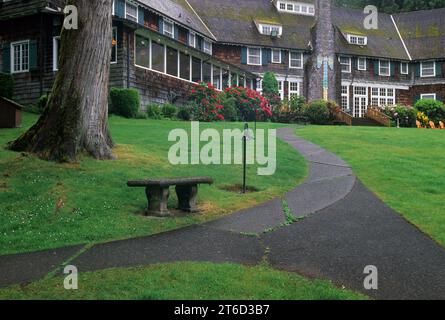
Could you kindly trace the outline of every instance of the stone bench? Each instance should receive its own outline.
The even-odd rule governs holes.
[[[170,186],[176,186],[176,191],[178,199],[178,209],[187,212],[195,213],[199,211],[197,205],[198,184],[213,184],[213,179],[208,177],[193,177],[191,178],[180,178],[151,180],[144,180],[130,181],[126,184],[130,187],[145,187],[148,201],[148,207],[147,214],[163,217],[171,216],[167,206],[170,193]]]

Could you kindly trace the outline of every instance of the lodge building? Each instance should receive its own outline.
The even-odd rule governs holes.
[[[413,105],[418,99],[427,98],[442,100],[445,96],[445,9],[410,12],[391,15],[379,13],[378,28],[369,30],[364,27],[365,14],[359,10],[332,7],[330,0],[141,0],[115,0],[113,6],[113,39],[110,86],[139,89],[142,100],[142,108],[149,103],[181,102],[194,84],[202,81],[213,84],[220,90],[235,85],[244,86],[261,91],[263,74],[268,71],[274,72],[279,83],[279,92],[283,100],[299,95],[312,99],[323,98],[324,89],[327,98],[337,101],[345,111],[356,117],[363,117],[368,107],[398,104]],[[14,81],[14,100],[22,104],[32,104],[43,94],[50,91],[58,68],[59,37],[63,21],[64,0],[2,0],[0,4],[0,71],[13,74]]]

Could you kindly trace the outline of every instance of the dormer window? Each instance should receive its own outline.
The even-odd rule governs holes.
[[[309,4],[307,3],[288,0],[284,0],[282,1],[278,1],[276,2],[276,6],[279,12],[284,12],[297,14],[314,16],[315,14],[315,8],[313,4]]]
[[[367,37],[363,36],[353,35],[348,34],[347,37],[348,42],[351,44],[358,45],[362,46],[367,45]]]
[[[259,23],[258,24],[258,29],[261,34],[266,35],[273,36],[277,36],[277,37],[282,35],[282,26]]]
[[[169,37],[174,38],[174,25],[172,21],[164,19],[163,22],[163,34]]]
[[[125,7],[125,15],[126,19],[136,22],[138,22],[138,6],[135,4],[128,2],[126,2]]]

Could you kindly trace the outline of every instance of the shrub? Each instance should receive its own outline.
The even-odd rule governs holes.
[[[330,103],[328,101],[320,100],[315,100],[305,105],[304,110],[304,114],[312,124],[327,124],[331,119],[331,114],[329,106]]]
[[[135,117],[135,119],[147,119],[148,117],[146,113],[139,111],[138,111]]]
[[[268,100],[272,110],[274,110],[280,107],[281,105],[281,100],[279,92],[279,85],[274,73],[270,72],[266,72],[263,77],[262,93],[264,97]]]
[[[13,90],[14,84],[13,80],[12,75],[3,73],[0,73],[0,97],[4,97],[8,99],[12,99],[13,95]]]
[[[255,91],[248,88],[240,87],[230,87],[225,90],[225,94],[227,99],[234,99],[237,112],[238,119],[241,120],[253,121],[254,120],[264,120],[270,118],[272,115],[272,110],[271,112],[269,101],[259,93]]]
[[[37,103],[37,108],[41,114],[43,111],[47,104],[49,96],[47,94],[43,94],[39,99]]]
[[[110,113],[122,116],[128,118],[133,118],[137,117],[139,110],[140,102],[140,98],[138,90],[134,89],[111,88],[110,93]]]
[[[238,115],[236,106],[236,102],[235,98],[224,95],[224,96],[221,101],[222,107],[223,105],[222,113],[226,121],[238,121]]]
[[[147,116],[148,118],[153,119],[159,120],[162,119],[162,114],[161,107],[157,104],[149,104],[151,105],[147,105],[147,112],[146,110]]]
[[[304,113],[305,109],[304,108],[306,101],[304,97],[300,96],[294,96],[288,101],[284,101],[281,107],[273,111],[273,121],[277,122],[286,123],[295,123],[306,122],[306,118]]]
[[[197,106],[193,103],[187,103],[183,105],[178,107],[178,111],[177,115],[178,119],[185,121],[189,121],[192,120],[192,110]]]
[[[399,119],[399,125],[402,127],[415,127],[416,125],[417,114],[417,110],[409,106],[396,105],[394,106],[387,106],[382,109],[382,112],[388,116],[391,117],[393,124],[397,124],[397,119]]]
[[[423,112],[430,120],[436,123],[445,119],[445,109],[444,104],[440,101],[429,99],[422,99],[418,101],[417,101],[415,105],[415,107],[419,112]]]
[[[175,105],[168,103],[167,103],[162,106],[161,111],[163,116],[168,119],[175,119],[177,115],[178,111],[177,107]]]
[[[194,120],[199,121],[209,122],[213,121],[224,120],[224,117],[222,113],[223,106],[221,104],[221,97],[220,93],[216,90],[214,86],[210,84],[201,83],[193,88],[190,94],[190,102],[194,103],[194,107],[192,111],[192,116]]]

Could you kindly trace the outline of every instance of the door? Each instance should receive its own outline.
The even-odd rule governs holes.
[[[367,87],[357,86],[358,87],[354,87],[354,95],[353,112],[353,116],[361,118],[365,116],[367,110],[368,102],[368,89]]]

